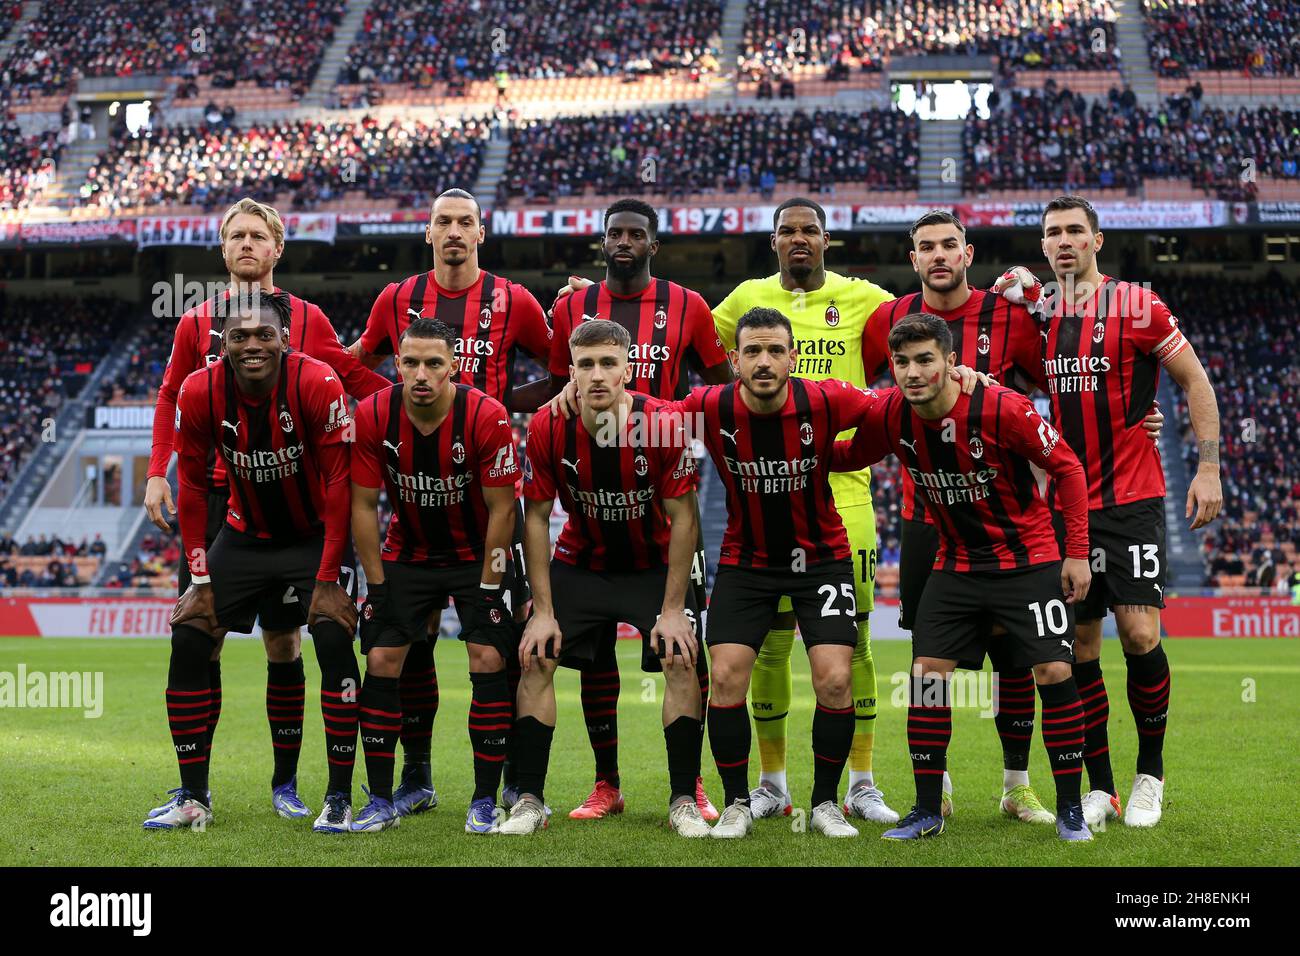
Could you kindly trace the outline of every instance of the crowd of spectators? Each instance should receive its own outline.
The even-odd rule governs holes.
[[[1223,575],[1247,575],[1247,582],[1258,584],[1262,564],[1272,564],[1272,580],[1285,580],[1288,560],[1283,543],[1300,550],[1300,422],[1295,411],[1300,405],[1300,369],[1294,360],[1300,345],[1300,284],[1273,273],[1259,281],[1239,281],[1216,278],[1162,278],[1153,285],[1178,316],[1213,384],[1221,418],[1221,454],[1224,503],[1221,518],[1206,529],[1202,543],[1209,587]],[[1194,470],[1199,457],[1183,394],[1179,389],[1173,420],[1182,431],[1184,463]],[[1271,537],[1272,546],[1260,544]]]
[[[137,543],[134,554],[119,561],[102,582],[103,586],[111,588],[149,588],[153,587],[175,590],[181,550],[180,536],[177,531],[161,532],[152,529]]]
[[[1139,107],[1131,90],[1112,89],[1108,98],[1089,101],[1050,81],[1042,91],[1013,91],[1003,107],[984,120],[971,113],[963,130],[964,189],[976,194],[994,190],[1046,190],[1072,192],[1092,188],[1127,188],[1135,191],[1149,178],[1183,179],[1215,198],[1239,202],[1255,198],[1258,176],[1296,179],[1300,149],[1300,112],[1270,107],[1222,110],[1206,108],[1193,94],[1168,98],[1156,109]]]
[[[6,531],[0,534],[0,585],[7,588],[24,587],[42,588],[73,587],[91,582],[80,577],[75,558],[104,558],[107,548],[100,535],[96,534],[93,539],[82,538],[79,543],[48,535],[31,536],[21,545]],[[48,561],[15,561],[14,558],[44,558]]]
[[[492,127],[484,119],[380,122],[368,116],[358,122],[282,121],[246,126],[159,127],[117,137],[92,166],[80,191],[82,204],[114,211],[140,206],[193,204],[209,211],[222,209],[245,195],[279,204],[283,193],[292,197],[282,208],[307,211],[328,200],[357,195],[401,205],[424,206],[443,188],[471,185],[477,177]]]
[[[631,190],[681,196],[702,192],[757,191],[770,198],[777,186],[794,186],[813,193],[833,193],[838,183],[879,190],[913,190],[918,184],[919,120],[891,110],[787,112],[731,109],[710,113],[676,107],[657,113],[639,111],[615,115],[563,117],[522,123],[513,132],[507,166],[498,184],[497,201],[549,199],[580,193],[588,185],[603,195]]]
[[[11,113],[0,131],[0,210],[24,208],[55,180],[57,172],[56,166],[63,148],[54,129],[26,137]]]
[[[0,67],[1,85],[25,95],[50,95],[66,89],[78,77],[117,77],[155,74],[211,77],[214,86],[229,87],[240,81],[252,81],[264,88],[287,88],[301,94],[311,82],[344,14],[345,0],[280,0],[272,5],[250,0],[174,0],[165,4],[148,0],[44,0],[36,18],[20,33],[9,56]]]
[[[1220,70],[1259,76],[1300,76],[1300,5],[1291,0],[1144,0],[1146,34],[1151,65],[1161,76],[1187,76],[1191,70]]]
[[[754,0],[748,2],[740,56],[742,73],[782,72],[799,63],[828,66],[831,78],[846,77],[854,60],[865,70],[881,70],[886,56],[935,54],[997,55],[1003,68],[1091,70],[1118,69],[1118,51],[1114,31],[1115,11],[1110,0],[1056,0],[1043,4],[1027,0]]]
[[[0,290],[0,313],[4,316],[3,333],[0,337],[0,497],[7,491],[9,483],[29,453],[50,432],[46,421],[55,417],[65,401],[79,392],[98,361],[105,355],[130,316],[130,308],[120,300],[104,297],[75,298],[55,297],[24,299],[9,297]]]
[[[711,0],[484,0],[375,0],[367,11],[361,29],[347,53],[338,78],[342,84],[399,83],[427,87],[436,82],[456,83],[492,78],[502,71],[515,78],[632,75],[687,70],[703,74],[716,71],[719,52],[722,3]]]
[[[22,3],[18,0],[1,0],[0,5],[0,41],[3,41],[13,27],[22,16]]]

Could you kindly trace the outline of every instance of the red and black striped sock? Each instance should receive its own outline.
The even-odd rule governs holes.
[[[694,800],[696,782],[700,775],[702,740],[702,731],[700,722],[689,716],[681,716],[663,729],[667,753],[670,787],[669,805],[682,796],[687,796]]]
[[[287,783],[297,772],[303,732],[305,697],[305,676],[303,660],[299,657],[290,662],[267,662],[266,708],[273,746],[274,765],[272,783],[273,788]]]
[[[1075,680],[1072,676],[1059,683],[1037,686],[1042,702],[1042,734],[1055,782],[1058,808],[1080,801],[1084,742],[1084,712]]]
[[[206,749],[211,702],[208,665],[213,645],[210,637],[196,628],[182,624],[173,628],[167,687],[165,697],[169,727],[178,763],[182,787],[206,802],[208,787],[208,762]]]
[[[367,672],[359,697],[359,725],[370,793],[375,797],[391,801],[393,796],[395,748],[401,729],[400,697],[397,678],[376,676]]]
[[[621,685],[616,654],[616,626],[613,634],[605,633],[600,636],[595,658],[587,668],[581,671],[581,700],[584,718],[595,761],[597,781],[605,780],[616,789],[620,787],[618,752],[618,732],[617,709]]]
[[[746,703],[743,699],[740,703],[728,706],[721,706],[711,700],[708,711],[708,735],[714,760],[723,783],[725,804],[729,807],[739,799],[748,805],[749,795],[748,767],[751,742],[751,727]]]
[[[1113,777],[1108,741],[1109,702],[1099,659],[1091,661],[1077,662],[1073,665],[1073,674],[1084,710],[1084,762],[1087,772],[1090,789],[1104,791],[1113,795],[1117,795]]]
[[[1127,688],[1130,707],[1135,720],[1139,746],[1136,771],[1163,780],[1163,746],[1169,706],[1171,676],[1167,658],[1162,644],[1158,643],[1144,655],[1125,654],[1128,675]]]
[[[1004,755],[1004,769],[1014,771],[1028,771],[1035,716],[1034,680],[1031,668],[1009,669],[994,672],[995,696],[998,704],[994,719]]]
[[[210,764],[212,746],[216,728],[220,718],[222,706],[222,692],[221,665],[219,660],[210,660],[208,666],[211,700],[205,749],[205,754]]]
[[[942,780],[946,765],[946,754],[950,742],[952,729],[949,682],[941,677],[913,677],[910,682],[910,700],[907,726],[908,742],[916,789],[916,805],[924,812],[938,815],[941,811]]]
[[[855,726],[855,711],[852,705],[845,708],[829,708],[818,702],[815,709],[812,726],[812,745],[814,760],[814,777],[811,806],[815,808],[824,802],[836,800],[843,769],[850,752]]]
[[[404,759],[407,764],[428,764],[430,759],[432,729],[439,704],[439,690],[433,652],[436,635],[430,635],[427,641],[414,641],[409,648],[399,681],[402,721],[400,738],[404,752]]]
[[[532,716],[525,716],[515,721],[512,737],[512,748],[517,771],[517,783],[520,793],[528,793],[545,803],[544,789],[554,731],[554,727],[545,725]]]
[[[322,619],[310,628],[321,672],[321,702],[328,761],[327,793],[351,794],[358,734],[358,702],[360,675],[351,635],[332,619]]]
[[[510,737],[513,708],[508,695],[508,681],[504,670],[490,673],[470,673],[472,696],[468,717],[468,731],[472,749],[475,782],[473,800],[496,796]]]

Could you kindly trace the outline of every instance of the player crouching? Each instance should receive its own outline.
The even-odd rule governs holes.
[[[518,648],[523,672],[519,689],[514,751],[520,794],[501,830],[502,834],[528,835],[546,827],[544,787],[557,712],[553,682],[556,664],[580,667],[593,659],[604,629],[626,620],[643,636],[642,669],[663,672],[666,683],[662,714],[669,769],[669,822],[678,835],[704,838],[711,834],[696,801],[702,733],[696,659],[703,651],[696,635],[697,608],[688,586],[697,537],[695,464],[677,427],[662,436],[654,423],[654,400],[624,390],[631,377],[629,332],[615,322],[600,320],[581,323],[569,338],[574,363],[569,370],[581,396],[581,413],[566,420],[548,408],[535,414],[529,426],[525,475],[525,545],[534,611]],[[549,520],[556,495],[569,515],[551,560]]]

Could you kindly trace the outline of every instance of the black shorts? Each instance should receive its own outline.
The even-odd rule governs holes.
[[[744,644],[758,650],[772,624],[782,597],[787,595],[791,600],[803,642],[808,647],[820,644],[838,644],[855,647],[858,642],[856,596],[852,561],[846,559],[811,566],[801,573],[783,569],[749,569],[726,565],[718,567],[709,608],[708,647],[729,643]]]
[[[264,631],[285,631],[299,628],[305,613],[299,607],[296,597],[267,593],[259,604],[256,613],[257,620]],[[225,523],[229,492],[225,489],[208,493],[208,515],[205,533],[205,546],[210,550]],[[186,557],[182,554],[178,572],[178,596],[182,596],[191,584],[191,576]],[[355,598],[355,583],[349,591]],[[347,563],[350,570],[354,562],[350,558]]]
[[[967,572],[933,571],[921,598],[913,639],[913,656],[955,660],[962,667],[982,667],[986,652],[1009,667],[1026,667],[1053,661],[1074,662],[1074,607],[1065,603],[1061,590],[1060,561],[1025,569]],[[999,623],[1007,633],[990,636],[991,627]]]
[[[1076,619],[1081,622],[1104,619],[1108,609],[1123,605],[1164,608],[1163,594],[1167,579],[1166,537],[1164,499],[1152,498],[1125,505],[1089,511],[1089,533],[1090,565],[1093,576],[1088,596],[1076,606]],[[1064,554],[1064,521],[1059,519],[1055,523]]]
[[[903,630],[914,631],[917,611],[925,585],[933,569],[940,544],[939,534],[936,527],[924,521],[902,519],[901,546],[899,565],[899,586],[900,608],[899,625]]]
[[[494,647],[508,660],[517,653],[520,630],[508,613],[500,622],[477,613],[483,563],[474,561],[448,567],[385,560],[383,564],[388,596],[384,626],[363,637],[361,652],[366,653],[374,647],[401,647],[426,637],[428,618],[446,606],[448,597],[455,600],[461,621],[460,640]],[[502,594],[508,610],[514,607],[514,565],[511,561],[502,580]]]
[[[651,647],[651,633],[662,607],[667,574],[666,568],[631,571],[597,571],[578,568],[564,562],[553,560],[550,567],[552,601],[562,640],[559,664],[582,669],[595,659],[598,648],[612,627],[616,630],[618,622],[627,622],[639,631],[642,639],[642,671],[657,672],[662,670],[658,648]],[[687,588],[686,615],[694,622],[697,639],[701,633],[697,603],[692,588]]]
[[[325,539],[320,535],[287,544],[257,538],[225,526],[209,549],[208,560],[219,626],[240,633],[251,633],[255,622],[260,618],[264,630],[289,630],[305,625]],[[355,599],[356,578],[349,545],[340,570],[339,584]]]

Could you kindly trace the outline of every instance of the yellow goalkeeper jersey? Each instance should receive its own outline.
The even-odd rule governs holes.
[[[862,359],[862,339],[868,318],[880,304],[895,298],[892,294],[871,282],[838,274],[828,270],[822,287],[814,291],[791,292],[782,287],[779,274],[743,282],[712,310],[718,334],[727,349],[735,348],[735,331],[740,316],[753,307],[768,307],[778,309],[790,319],[798,355],[795,375],[814,380],[839,379],[864,388],[868,385]],[[832,473],[831,484],[836,504],[842,506],[871,504],[870,469],[855,473]],[[854,430],[847,430],[838,437],[850,438]]]

